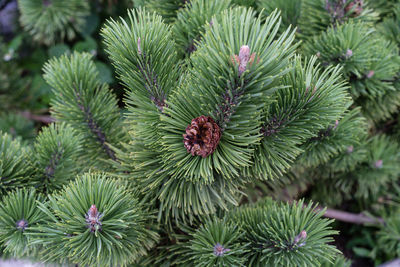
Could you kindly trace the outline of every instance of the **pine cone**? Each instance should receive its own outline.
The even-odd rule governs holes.
[[[195,155],[199,156],[206,157],[214,152],[220,140],[221,134],[220,128],[214,121],[211,117],[203,115],[192,120],[191,124],[186,128],[186,132],[187,133],[183,134],[184,140],[184,145],[188,152],[195,156]]]
[[[345,9],[346,13],[350,11],[354,8],[354,9],[351,15],[352,17],[356,17],[360,15],[362,15],[361,14],[363,10],[363,4],[364,6],[363,0],[354,0],[354,1],[348,4]]]

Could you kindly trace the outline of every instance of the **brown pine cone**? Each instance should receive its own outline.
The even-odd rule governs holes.
[[[354,9],[351,15],[352,17],[356,17],[360,15],[362,15],[361,14],[363,10],[363,4],[364,6],[363,0],[355,0],[353,1],[347,5],[345,9],[346,13],[350,11],[354,8]]]
[[[196,155],[204,158],[213,153],[215,150],[220,140],[221,134],[220,128],[214,121],[211,117],[203,115],[192,120],[191,124],[186,128],[186,132],[187,133],[183,134],[184,140],[183,140],[185,148],[187,149],[188,153],[190,153],[194,156]]]

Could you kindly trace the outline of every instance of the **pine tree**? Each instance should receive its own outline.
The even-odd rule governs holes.
[[[46,192],[50,192],[59,189],[80,172],[84,169],[84,165],[77,163],[82,153],[82,138],[70,127],[62,123],[54,125],[51,125],[43,130],[37,137],[29,158],[32,166],[35,169],[34,174],[31,179],[36,182],[36,186]]]
[[[45,74],[44,77],[53,88],[54,98],[52,98],[51,107],[52,114],[57,121],[65,122],[83,136],[84,142],[84,148],[86,152],[84,158],[91,159],[96,159],[100,168],[107,169],[105,162],[109,160],[116,160],[115,150],[112,146],[118,147],[120,142],[124,141],[126,134],[122,126],[122,120],[115,96],[109,89],[107,84],[100,82],[98,78],[99,74],[89,54],[83,54],[75,53],[70,56],[64,56],[50,60],[44,67]]]
[[[4,104],[0,121],[0,247],[4,257],[25,257],[51,264],[75,264],[85,266],[348,266],[352,263],[335,247],[339,230],[356,237],[347,244],[355,244],[364,238],[375,242],[353,252],[358,254],[371,248],[375,263],[399,256],[398,181],[400,173],[398,109],[400,102],[399,3],[394,1],[338,0],[210,0],[116,1],[114,6],[106,1],[19,1],[21,27],[42,47],[67,41],[67,53],[50,58],[43,66],[44,79],[51,88],[50,113],[55,121],[47,126],[29,123],[24,116],[26,89],[31,77],[17,61],[10,60],[0,66],[0,98]],[[135,7],[120,17],[112,17],[101,27],[100,36],[106,53],[68,52],[75,40],[85,43],[90,36],[83,32],[95,13],[119,15],[119,8],[130,4]],[[367,210],[370,214],[367,221],[375,226],[368,228],[346,227],[331,220],[327,211],[315,202],[357,213]],[[119,83],[106,83],[98,60],[108,63],[108,56]],[[1,42],[0,55],[10,53]]]
[[[23,70],[18,65],[13,59],[13,55],[15,54],[15,51],[7,48],[0,37],[0,100],[2,104],[0,108],[0,112],[4,113],[12,109],[19,108],[23,107],[26,102],[27,94],[27,89],[30,79],[22,77]]]
[[[37,203],[40,210],[46,215],[46,220],[35,228],[36,233],[32,235],[33,241],[32,246],[43,246],[40,252],[42,260],[63,263],[78,263],[83,265],[104,266],[125,265],[140,256],[145,254],[146,250],[151,247],[158,235],[146,227],[146,222],[151,220],[150,216],[145,213],[132,192],[127,191],[123,184],[115,180],[109,179],[103,174],[86,173],[57,193],[50,195],[47,203]]]
[[[31,183],[29,177],[33,171],[31,169],[26,163],[28,159],[28,150],[21,144],[20,140],[12,138],[9,134],[5,133],[1,133],[0,144],[0,178],[0,192],[1,196],[14,189],[20,187],[24,186],[29,186]]]
[[[30,234],[35,232],[34,227],[42,223],[46,220],[45,215],[37,206],[37,201],[40,202],[46,201],[43,195],[39,194],[33,189],[18,189],[11,192],[2,199],[2,205],[0,208],[0,223],[1,227],[0,234],[0,244],[4,249],[4,253],[9,254],[15,257],[29,256],[33,256],[38,252],[29,245],[32,239]]]
[[[371,25],[377,18],[378,14],[369,8],[369,2],[361,0],[303,0],[301,7],[301,17],[299,23],[301,36],[306,39],[312,36],[317,36],[331,26],[339,25],[348,22],[363,22],[363,25]]]
[[[21,15],[20,20],[23,27],[32,35],[33,39],[39,42],[42,42],[48,45],[56,42],[61,41],[65,38],[69,40],[73,39],[82,26],[84,22],[84,17],[88,15],[89,11],[89,1],[85,0],[73,0],[69,1],[55,0],[19,0],[18,2]]]

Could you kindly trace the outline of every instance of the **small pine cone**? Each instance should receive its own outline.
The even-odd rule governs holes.
[[[353,1],[347,5],[345,9],[346,13],[350,11],[354,8],[354,9],[351,15],[353,17],[357,17],[362,14],[363,8],[363,4],[364,6],[363,0],[355,0]]]
[[[185,148],[187,149],[188,153],[190,153],[194,156],[196,155],[204,158],[213,153],[215,150],[220,140],[221,134],[220,128],[214,121],[211,117],[203,115],[192,120],[191,124],[186,128],[186,132],[187,133],[183,134],[184,140],[183,140]]]

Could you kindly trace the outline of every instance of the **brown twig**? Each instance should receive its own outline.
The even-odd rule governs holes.
[[[385,222],[382,218],[369,216],[362,213],[357,214],[339,210],[328,208],[322,206],[318,206],[315,208],[315,212],[319,212],[325,209],[324,217],[333,219],[344,222],[356,224],[367,225],[367,224],[374,225],[378,225],[385,224]],[[295,201],[293,196],[288,195],[286,188],[280,194],[284,196],[283,200],[291,203]],[[296,195],[298,197],[302,193],[304,193],[305,189],[299,189]]]
[[[379,267],[396,267],[400,266],[400,259],[396,258],[398,259],[395,259],[389,262],[384,263],[378,266]]]
[[[55,121],[55,119],[50,116],[46,115],[40,115],[32,114],[32,113],[28,111],[24,111],[20,113],[21,115],[22,116],[30,120],[32,120],[46,124],[49,124]]]
[[[331,218],[339,221],[351,223],[356,224],[371,224],[376,225],[383,224],[385,223],[383,219],[379,218],[371,217],[361,213],[360,214],[356,214],[344,211],[343,211],[327,208],[324,214],[324,217]],[[324,208],[319,206],[320,207],[317,207],[316,211],[320,211]]]
[[[106,136],[102,129],[95,120],[92,113],[90,109],[90,107],[86,106],[82,100],[80,94],[76,88],[74,88],[74,91],[78,107],[84,114],[84,118],[90,131],[95,135],[97,140],[101,145],[105,152],[112,160],[116,161],[117,159],[115,155],[115,151],[107,144]]]

